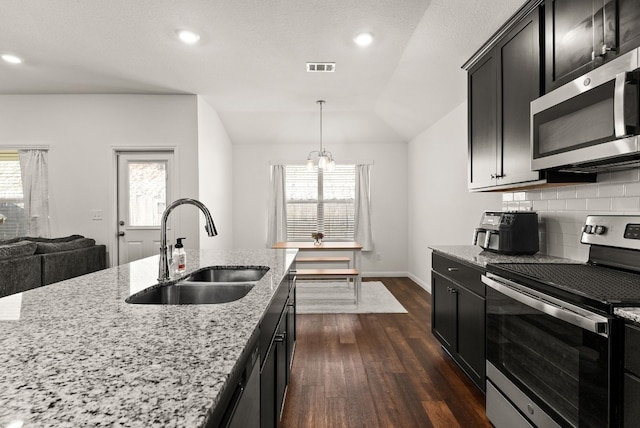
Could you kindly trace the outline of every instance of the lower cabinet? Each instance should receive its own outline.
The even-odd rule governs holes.
[[[470,266],[438,253],[434,252],[432,258],[432,332],[442,345],[444,349],[482,391],[485,391],[485,374],[486,368],[485,355],[485,317],[486,313],[485,302],[485,287],[481,280],[482,270]]]
[[[623,413],[624,427],[637,427],[640,419],[640,406],[637,404],[640,403],[640,327],[634,324],[627,324],[625,327],[624,366],[623,395]]]
[[[269,428],[276,427],[280,418],[285,399],[286,389],[290,379],[290,373],[296,337],[295,326],[295,281],[288,277],[277,293],[261,325],[261,359],[262,363],[260,373],[260,428]]]

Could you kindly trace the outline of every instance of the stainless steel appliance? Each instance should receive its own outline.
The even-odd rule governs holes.
[[[475,229],[473,237],[473,244],[478,245],[486,250],[504,254],[535,254],[539,249],[538,222],[537,213],[529,211],[494,212],[488,211],[483,213],[479,227]]]
[[[487,390],[486,397],[487,415],[496,427],[616,427],[620,420],[621,386],[619,381],[622,371],[622,321],[613,315],[614,308],[620,306],[640,306],[640,216],[587,216],[580,242],[590,245],[588,263],[532,263],[490,264],[482,280],[487,286]]]
[[[638,83],[640,76],[639,50],[636,49],[615,59],[531,102],[531,131],[532,170],[549,170],[595,172],[607,169],[620,169],[639,165],[640,157],[638,137],[640,130],[639,116],[640,102]]]

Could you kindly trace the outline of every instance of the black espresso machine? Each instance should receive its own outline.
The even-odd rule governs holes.
[[[509,211],[503,212],[485,211],[482,216],[479,227],[475,229],[473,237],[473,244],[478,245],[485,250],[503,254],[535,254],[539,249],[538,216],[536,212],[528,211]]]

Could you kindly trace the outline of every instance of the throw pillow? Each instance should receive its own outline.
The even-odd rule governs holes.
[[[65,242],[36,242],[37,246],[35,253],[38,254],[51,253],[56,252],[73,250],[83,248],[90,247],[95,245],[95,240],[88,238],[79,238],[74,240]]]
[[[74,234],[69,236],[57,238],[30,237],[23,237],[19,239],[29,241],[33,242],[54,243],[68,242],[83,238],[85,237],[81,235]]]
[[[22,241],[16,243],[4,245],[0,245],[0,259],[6,259],[10,258],[19,257],[29,256],[34,254],[37,248],[37,245],[38,244],[26,241]]]

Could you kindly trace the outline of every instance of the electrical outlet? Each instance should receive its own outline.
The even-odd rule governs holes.
[[[102,210],[92,210],[92,220],[102,220],[103,218],[103,214]]]
[[[380,253],[376,253],[376,261],[380,261],[382,258],[382,254]]]

